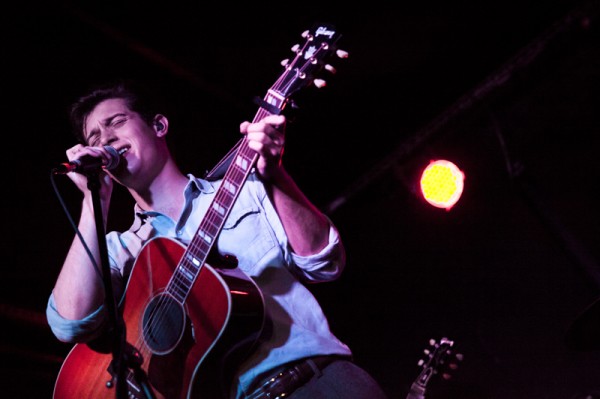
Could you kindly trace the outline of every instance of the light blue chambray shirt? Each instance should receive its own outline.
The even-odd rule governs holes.
[[[331,224],[328,244],[320,253],[309,256],[299,256],[290,250],[284,229],[263,185],[254,174],[250,174],[239,195],[226,221],[216,244],[219,252],[234,255],[237,259],[239,268],[255,281],[263,295],[267,317],[272,325],[271,337],[268,341],[260,343],[257,349],[242,365],[239,380],[238,392],[244,391],[256,376],[282,364],[308,356],[327,354],[351,355],[350,349],[334,336],[319,304],[303,283],[335,280],[341,273],[345,264],[345,253],[337,229]],[[190,181],[184,190],[185,206],[179,219],[175,221],[163,214],[156,212],[146,212],[135,206],[135,219],[130,229],[122,233],[113,231],[107,234],[107,244],[115,294],[121,298],[126,282],[121,275],[128,275],[140,250],[149,239],[159,236],[169,237],[188,245],[196,231],[221,182],[199,179],[189,174]],[[56,310],[53,298],[50,294],[47,310],[47,319],[52,330],[59,339],[66,342],[85,342],[95,336],[104,319],[103,306],[82,320],[69,320],[61,317]]]

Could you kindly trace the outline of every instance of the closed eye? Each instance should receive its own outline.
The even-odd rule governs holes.
[[[112,122],[111,126],[116,127],[117,127],[124,124],[127,120],[126,118],[119,118],[121,119],[117,119]]]
[[[86,142],[87,140],[88,145],[93,146],[94,146],[97,144],[99,135],[98,133],[93,133],[88,136]]]

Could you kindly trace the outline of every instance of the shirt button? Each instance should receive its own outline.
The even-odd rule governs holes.
[[[179,237],[182,233],[182,230],[177,230],[176,233]]]

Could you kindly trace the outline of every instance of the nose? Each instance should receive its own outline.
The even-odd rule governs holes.
[[[115,136],[113,128],[108,127],[104,129],[103,129],[101,142],[101,146],[110,145],[119,139]]]

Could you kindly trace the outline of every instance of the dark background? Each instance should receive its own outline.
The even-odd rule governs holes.
[[[319,21],[332,22],[343,35],[338,45],[351,55],[334,63],[338,72],[323,90],[307,89],[296,98],[299,108],[289,126],[285,162],[302,189],[340,227],[348,253],[348,266],[340,281],[311,287],[321,301],[335,333],[353,348],[356,361],[377,379],[392,399],[404,398],[419,370],[417,363],[430,338],[449,337],[465,358],[449,382],[434,377],[428,391],[428,398],[569,398],[600,397],[600,355],[595,343],[600,334],[590,326],[582,330],[591,340],[567,341],[582,319],[582,312],[600,295],[598,183],[600,56],[597,1],[554,1],[550,4],[518,1],[471,2],[460,6],[428,2],[423,6],[367,2],[355,6],[318,4],[194,4],[170,1],[164,4],[107,1],[90,4],[63,2],[42,6],[24,3],[3,15],[3,133],[4,139],[2,300],[0,306],[3,398],[50,398],[57,372],[71,345],[57,343],[45,323],[45,304],[74,233],[51,185],[50,169],[65,159],[65,150],[74,144],[67,122],[66,106],[92,84],[117,77],[138,77],[154,82],[169,103],[170,141],[184,171],[203,175],[238,141],[238,124],[255,116],[254,96],[262,97],[282,72],[279,61],[290,56],[290,46],[303,41],[299,34]],[[461,201],[448,212],[428,205],[415,192],[418,173],[430,160],[443,157],[453,160],[467,176]],[[77,218],[80,197],[66,177],[58,176],[55,182],[71,213]],[[111,213],[111,228],[128,227],[132,217],[126,194],[117,188],[115,201],[126,202],[123,210]],[[600,316],[592,313],[591,324],[600,325]]]

